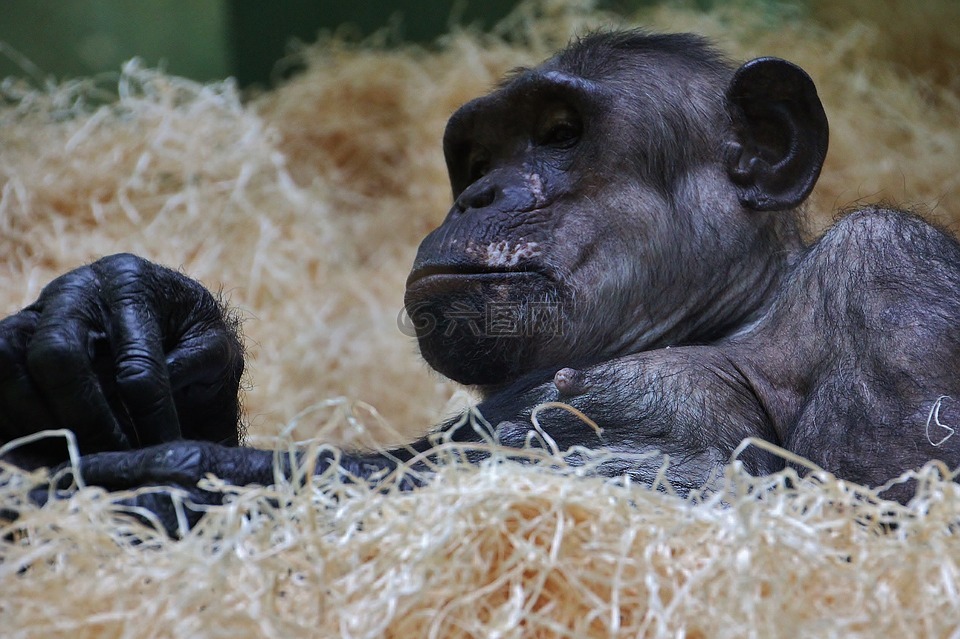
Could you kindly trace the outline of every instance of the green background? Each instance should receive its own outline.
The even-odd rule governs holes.
[[[117,71],[123,61],[139,55],[151,66],[162,64],[168,72],[204,81],[235,75],[243,86],[254,84],[269,85],[277,61],[284,56],[291,38],[312,43],[321,29],[336,29],[346,25],[356,36],[368,35],[389,25],[399,25],[398,34],[403,40],[428,43],[447,30],[452,22],[488,27],[507,14],[519,0],[280,0],[272,2],[259,0],[0,0],[0,78],[11,75],[61,79]],[[599,7],[628,10],[656,0],[609,0],[598,2]],[[31,62],[35,68],[17,62],[18,53]],[[711,4],[711,0],[692,0],[692,4],[703,6]]]

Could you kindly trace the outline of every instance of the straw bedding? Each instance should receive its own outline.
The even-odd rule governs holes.
[[[131,517],[102,491],[91,487],[43,509],[22,506],[26,489],[43,477],[0,468],[0,508],[24,508],[19,521],[0,523],[0,634],[17,637],[314,636],[322,637],[955,636],[960,632],[960,542],[955,535],[960,493],[942,464],[921,470],[917,498],[907,507],[876,501],[870,491],[822,476],[787,484],[784,476],[752,479],[731,465],[720,492],[683,500],[666,490],[586,477],[540,457],[523,466],[498,457],[477,468],[449,462],[429,487],[405,494],[342,483],[332,475],[269,487],[220,488],[231,498],[176,542]],[[458,104],[487,90],[502,72],[535,62],[588,26],[621,24],[576,2],[525,4],[493,37],[454,31],[435,49],[358,47],[327,37],[301,51],[308,70],[284,85],[244,102],[230,82],[201,86],[130,62],[118,78],[35,84],[6,81],[0,113],[0,313],[7,314],[30,302],[54,275],[104,254],[129,250],[195,275],[242,311],[250,356],[245,412],[251,444],[285,451],[295,443],[357,447],[408,440],[471,399],[428,370],[397,325],[405,276],[419,238],[439,222],[450,202],[438,143],[445,119]],[[736,58],[770,53],[795,60],[815,77],[831,121],[831,152],[810,209],[812,229],[823,228],[844,205],[881,200],[908,203],[950,227],[960,222],[959,5],[945,2],[905,3],[814,3],[809,14],[768,4],[702,13],[676,8],[652,8],[626,23],[705,33]]]

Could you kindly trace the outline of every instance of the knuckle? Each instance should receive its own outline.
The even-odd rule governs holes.
[[[45,287],[41,293],[41,298],[47,297],[51,294],[56,294],[74,289],[81,289],[97,282],[97,275],[93,268],[89,266],[82,266],[61,275],[53,280]]]
[[[115,372],[117,384],[124,396],[139,402],[160,401],[165,396],[167,389],[165,370],[163,365],[145,353],[133,353],[127,355],[117,362]]]
[[[166,480],[178,483],[195,484],[200,478],[205,465],[205,459],[204,452],[201,447],[191,442],[178,442],[173,445],[165,447],[155,453],[149,463]]]
[[[8,344],[24,342],[26,337],[35,327],[38,314],[34,311],[30,310],[24,310],[0,320],[0,339],[2,339]]]
[[[66,384],[76,378],[78,372],[82,370],[85,364],[85,349],[81,348],[71,340],[67,333],[56,331],[48,331],[31,339],[26,358],[27,368],[34,377],[44,380],[48,386],[55,388]]]
[[[150,264],[144,259],[131,253],[119,253],[104,257],[94,262],[93,266],[97,271],[120,272],[143,273],[145,269],[145,265]]]
[[[104,293],[108,300],[118,303],[125,299],[129,299],[139,297],[139,292],[150,289],[150,276],[154,269],[154,265],[148,261],[132,254],[122,253],[101,258],[91,266],[104,282]]]

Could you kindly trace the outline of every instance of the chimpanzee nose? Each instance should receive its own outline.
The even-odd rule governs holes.
[[[494,185],[484,180],[478,180],[465,189],[456,200],[455,205],[458,211],[462,213],[472,209],[480,209],[485,208],[493,204],[496,198],[496,189]]]

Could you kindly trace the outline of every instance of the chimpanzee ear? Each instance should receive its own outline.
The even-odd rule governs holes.
[[[727,104],[734,122],[735,139],[729,142],[727,162],[729,174],[738,191],[740,202],[746,207],[760,211],[784,210],[796,207],[809,195],[819,176],[827,151],[829,133],[827,119],[813,82],[801,68],[782,59],[766,57],[749,61],[737,70],[727,91]]]

